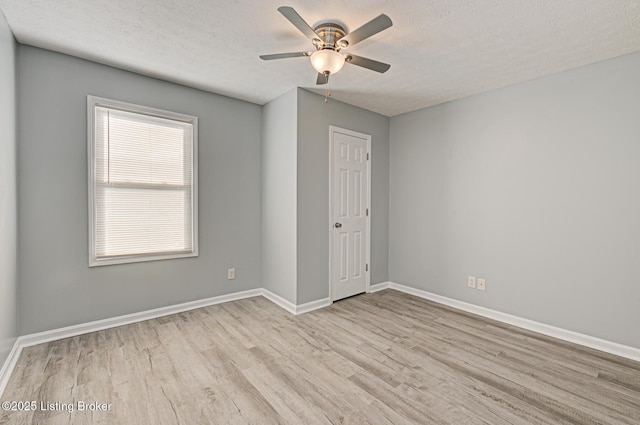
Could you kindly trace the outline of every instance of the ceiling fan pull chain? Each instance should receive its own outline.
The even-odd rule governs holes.
[[[329,99],[330,96],[331,98],[331,92],[330,83],[331,85],[329,78],[329,74],[327,74],[327,94],[325,97],[324,104],[328,103]]]

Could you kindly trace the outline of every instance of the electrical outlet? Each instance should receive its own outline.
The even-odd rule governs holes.
[[[478,278],[477,281],[477,288],[478,290],[485,291],[486,289],[486,280],[483,278]]]
[[[472,288],[476,288],[476,277],[472,276],[468,276],[468,287]]]
[[[227,272],[228,272],[227,275],[228,280],[232,280],[235,279],[235,268],[229,268]]]

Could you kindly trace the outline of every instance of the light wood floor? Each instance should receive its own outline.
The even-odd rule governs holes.
[[[461,312],[399,292],[389,290],[347,299],[321,310],[295,317],[261,297],[237,301],[31,347],[24,350],[2,400],[73,403],[79,400],[112,404],[109,412],[72,411],[0,412],[0,424],[305,424],[640,424],[640,363],[577,346]]]

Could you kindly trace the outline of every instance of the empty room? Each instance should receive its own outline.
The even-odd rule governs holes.
[[[445,0],[292,2],[235,0],[0,0],[0,424],[453,424],[640,424],[640,0]]]

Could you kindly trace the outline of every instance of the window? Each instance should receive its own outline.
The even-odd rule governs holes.
[[[112,264],[198,256],[197,232],[197,117],[154,109],[96,97],[88,96],[89,214],[89,267]]]

